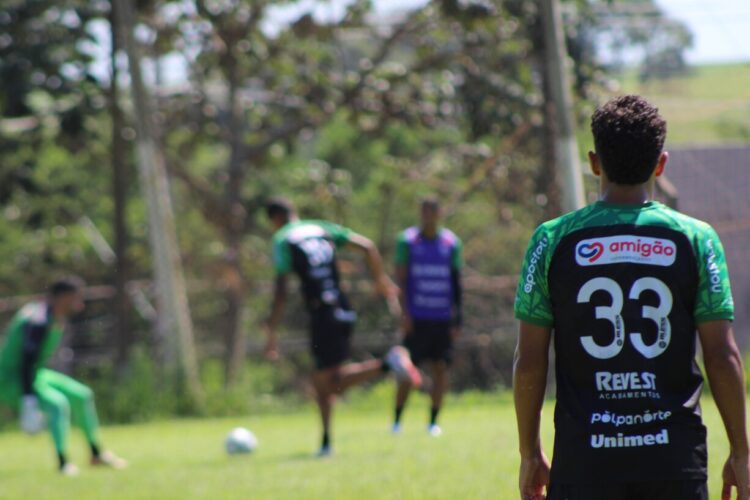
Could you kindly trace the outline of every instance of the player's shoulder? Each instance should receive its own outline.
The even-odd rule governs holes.
[[[440,231],[440,238],[443,243],[452,246],[457,246],[461,244],[460,238],[451,230],[447,228],[443,227]]]
[[[18,314],[20,319],[26,323],[35,326],[42,326],[48,323],[48,308],[46,303],[42,302],[32,302],[22,307]]]
[[[590,224],[596,211],[596,205],[589,205],[582,208],[559,216],[544,222],[539,225],[535,232],[535,239],[545,239],[549,242],[558,242],[566,235],[584,227]]]
[[[715,233],[713,227],[707,222],[697,218],[688,215],[677,210],[662,204],[658,204],[650,214],[652,220],[645,221],[653,225],[665,225],[685,234],[689,238],[696,236],[710,235]]]
[[[410,244],[416,242],[419,236],[420,232],[420,228],[417,226],[410,226],[399,233],[398,240]]]

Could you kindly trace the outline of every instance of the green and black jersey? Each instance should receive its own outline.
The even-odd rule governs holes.
[[[347,228],[327,221],[301,220],[288,223],[276,232],[273,237],[273,262],[276,273],[280,275],[294,272],[300,277],[302,293],[310,310],[325,305],[336,307],[346,305],[339,284],[339,274],[336,262],[336,250],[349,243],[352,232]]]
[[[600,202],[541,225],[534,234],[529,245],[517,293],[515,311],[517,319],[553,328],[556,359],[557,400],[555,415],[556,436],[551,479],[555,482],[573,484],[706,478],[706,432],[701,420],[699,402],[703,379],[696,362],[696,325],[710,320],[733,320],[733,304],[724,253],[718,237],[709,225],[654,202],[632,207]]]

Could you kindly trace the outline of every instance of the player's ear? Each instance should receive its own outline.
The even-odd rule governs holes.
[[[658,177],[662,175],[664,171],[669,158],[669,153],[665,151],[661,153],[658,161],[657,166],[654,172],[654,177]]]
[[[598,177],[601,176],[601,167],[598,155],[593,151],[589,151],[588,156],[590,167],[593,174]]]

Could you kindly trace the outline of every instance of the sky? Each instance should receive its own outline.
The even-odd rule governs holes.
[[[692,64],[706,64],[726,62],[750,62],[750,0],[656,0],[657,4],[671,16],[684,22],[694,35],[694,45],[686,54],[688,62]],[[264,28],[272,32],[276,26],[296,20],[303,13],[313,11],[315,17],[322,20],[339,18],[343,14],[345,7],[352,0],[299,0],[299,1],[275,8]],[[91,70],[101,79],[106,80],[109,72],[107,60],[108,58],[109,36],[107,24],[102,21],[92,30],[100,45],[92,50],[97,61]],[[428,3],[428,0],[373,0],[376,13],[386,15],[400,11],[418,8]],[[187,70],[184,59],[176,55],[167,58],[164,63],[169,69],[165,83],[179,83],[184,80]],[[147,65],[145,69],[149,81],[153,73]]]
[[[658,5],[662,7],[670,16],[683,21],[694,35],[694,46],[687,54],[688,61],[694,64],[724,62],[750,62],[750,0],[657,0]]]
[[[695,64],[726,62],[750,61],[750,0],[656,0],[657,4],[672,17],[683,21],[694,35],[694,46],[687,54],[688,62]],[[313,0],[300,0],[297,4],[279,9],[274,17],[276,21],[292,20],[302,12],[309,11],[311,6],[315,8],[316,17],[325,19],[339,17],[349,0],[331,0],[322,2]],[[426,4],[428,0],[374,0],[375,9],[380,13],[385,14],[396,11],[421,7]]]

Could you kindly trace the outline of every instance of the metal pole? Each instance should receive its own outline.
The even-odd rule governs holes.
[[[557,162],[562,193],[561,206],[565,213],[585,206],[585,201],[578,146],[576,141],[571,87],[567,65],[567,53],[560,9],[558,0],[541,0],[541,6],[544,30],[546,69],[549,77],[550,93],[554,101],[556,134],[555,143]]]

